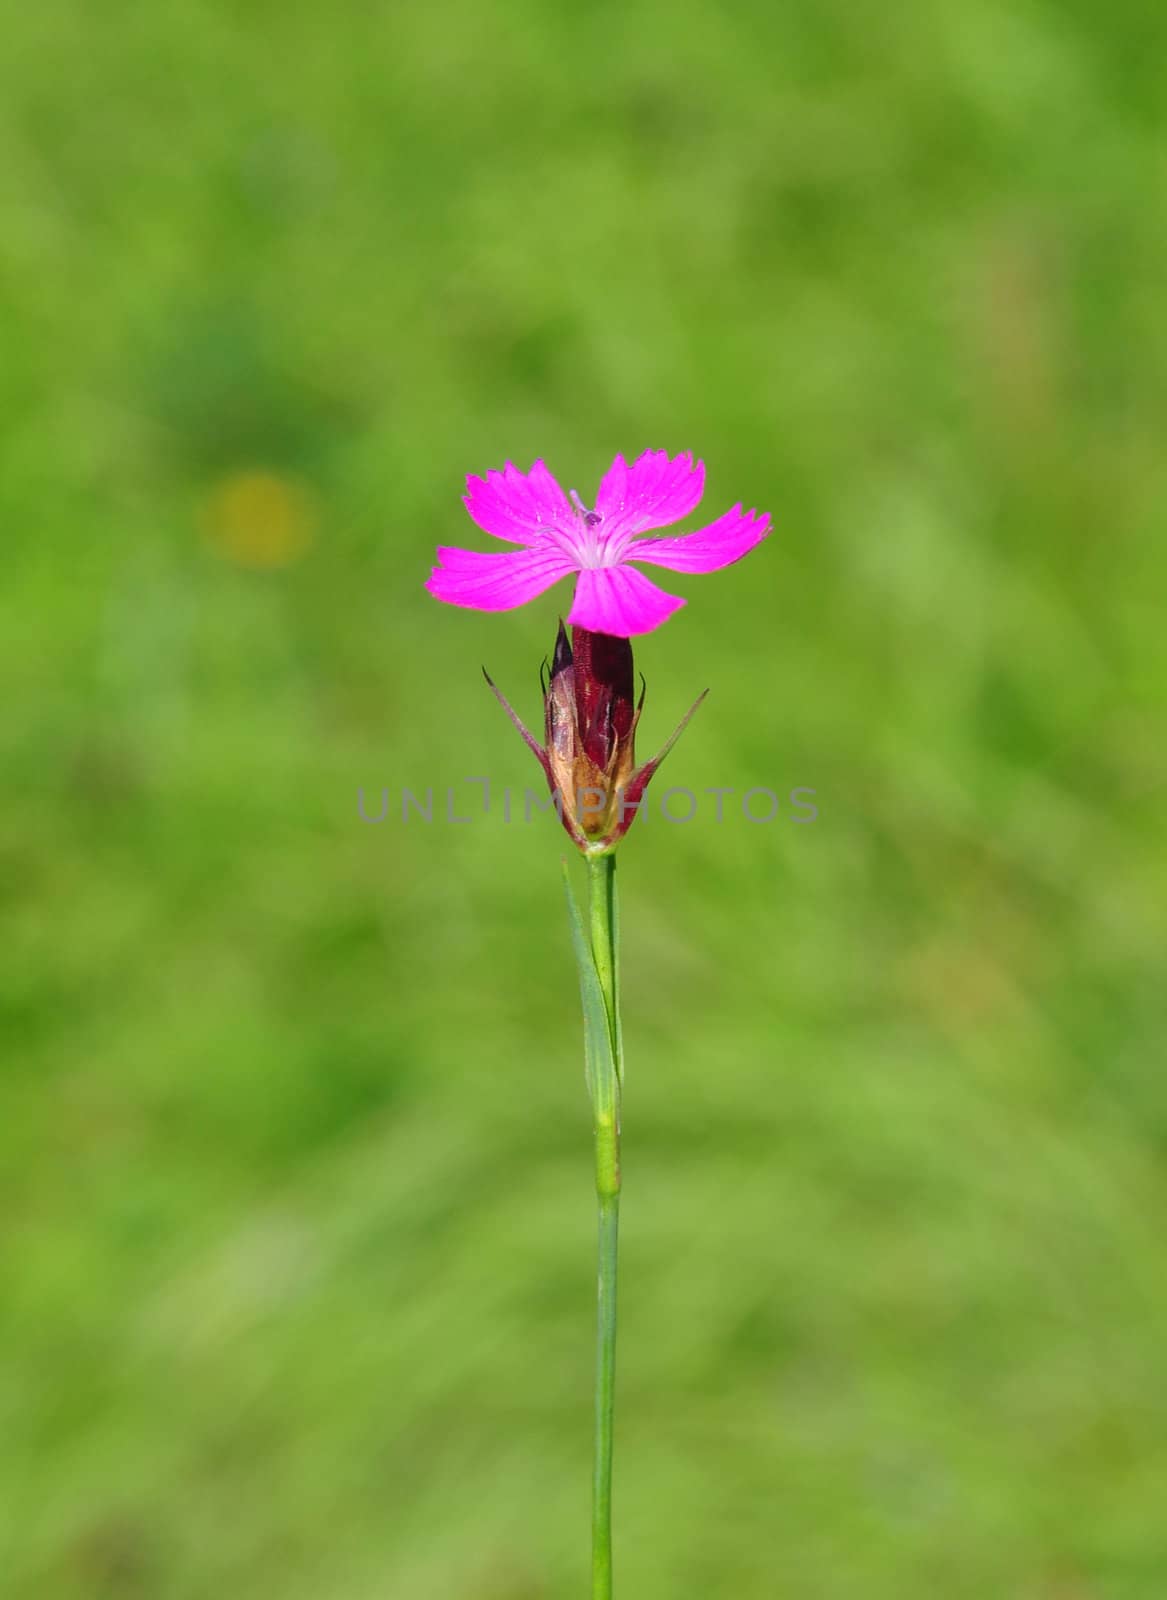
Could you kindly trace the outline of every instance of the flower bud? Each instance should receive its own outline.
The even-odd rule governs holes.
[[[567,819],[569,815],[586,841],[613,844],[625,829],[617,831],[619,796],[632,776],[637,709],[634,703],[632,651],[629,640],[574,628],[572,646],[561,622],[545,702],[549,780]]]
[[[657,757],[638,769],[635,765],[635,734],[645,694],[635,700],[633,660],[630,640],[574,627],[571,642],[561,620],[544,698],[546,749],[540,746],[487,675],[488,683],[543,768],[564,827],[576,845],[588,855],[604,854],[613,849],[630,827],[650,779],[705,696],[701,695]]]

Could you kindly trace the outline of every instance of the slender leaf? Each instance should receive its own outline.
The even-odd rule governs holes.
[[[564,881],[573,943],[579,974],[585,1036],[585,1074],[597,1121],[605,1116],[618,1120],[619,1080],[612,1045],[612,1036],[601,983],[579,908],[572,890],[567,866],[564,862]]]

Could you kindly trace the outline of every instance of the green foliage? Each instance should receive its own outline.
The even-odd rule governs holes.
[[[616,450],[695,448],[708,462],[711,515],[739,500],[772,510],[777,531],[749,562],[710,578],[663,577],[692,604],[636,652],[649,683],[641,750],[651,755],[701,688],[712,693],[651,790],[772,787],[777,820],[650,818],[620,847],[626,1095],[615,1555],[624,1600],[985,1600],[1160,1600],[1167,1563],[1167,1350],[1164,750],[1164,60],[1142,4],[669,5],[231,6],[48,3],[11,12],[0,57],[2,196],[0,892],[0,1574],[5,1600],[570,1600],[586,1591],[594,1262],[591,1134],[554,817],[504,823],[498,796],[541,778],[480,680],[483,661],[537,727],[537,672],[565,595],[504,618],[440,609],[421,589],[436,543],[478,542],[458,502],[465,472],[541,456],[585,497]],[[401,787],[435,790],[435,822],[401,821]],[[818,820],[799,824],[788,791],[815,788]],[[449,784],[470,824],[443,821]]]

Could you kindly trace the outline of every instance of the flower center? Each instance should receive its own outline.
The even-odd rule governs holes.
[[[602,514],[585,507],[577,491],[571,489],[570,496],[585,531],[581,546],[582,552],[582,565],[587,568],[598,569],[604,565],[603,553],[604,547],[603,537],[596,532],[604,520]]]

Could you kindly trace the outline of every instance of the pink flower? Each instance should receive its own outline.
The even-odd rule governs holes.
[[[645,563],[680,572],[705,573],[736,563],[769,533],[770,516],[736,506],[708,526],[683,536],[643,537],[688,515],[700,502],[704,485],[704,466],[687,452],[670,459],[665,451],[646,451],[630,467],[619,454],[599,485],[594,510],[587,510],[574,490],[570,501],[540,459],[526,475],[508,463],[502,472],[489,471],[484,479],[470,475],[465,503],[472,519],[487,532],[522,548],[495,554],[439,546],[439,561],[426,585],[430,593],[449,604],[489,611],[510,610],[532,600],[565,576],[579,574],[568,622],[583,629],[625,638],[653,631],[686,602],[660,588],[629,563]]]

